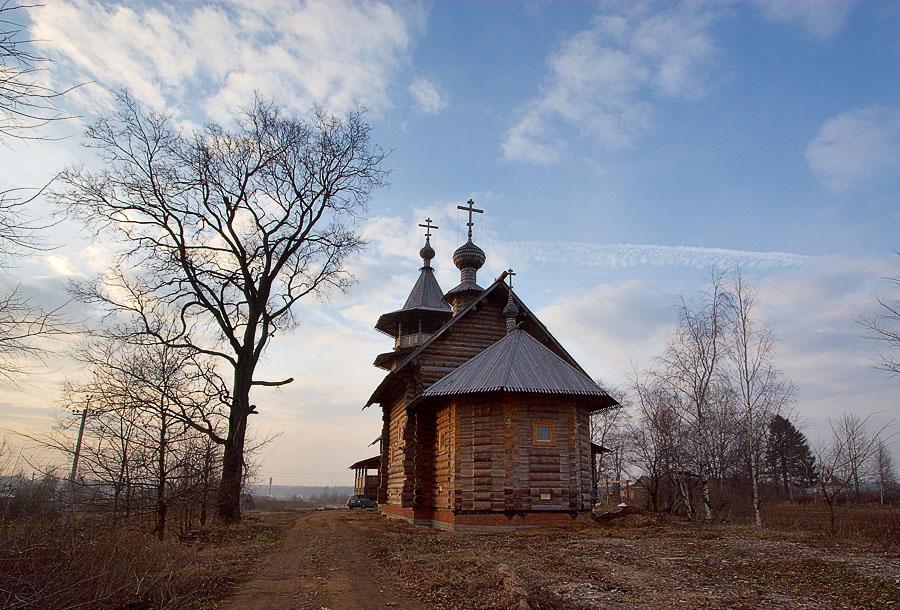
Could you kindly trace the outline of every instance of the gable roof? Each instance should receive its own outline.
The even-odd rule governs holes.
[[[430,397],[504,391],[592,397],[599,400],[598,408],[617,404],[606,392],[585,374],[569,364],[524,330],[516,329],[424,390],[409,406]]]
[[[399,363],[385,377],[372,394],[363,408],[367,407],[379,401],[381,393],[399,373],[403,369],[434,342],[449,330],[457,322],[473,310],[501,285],[512,293],[515,302],[520,309],[520,313],[526,314],[542,332],[553,345],[564,357],[565,361],[586,376],[587,374],[558,341],[531,311],[504,282],[508,273],[504,272],[470,304],[447,322]]]

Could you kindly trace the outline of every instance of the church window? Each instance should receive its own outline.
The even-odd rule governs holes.
[[[555,435],[554,424],[551,422],[541,421],[533,422],[533,445],[543,445],[548,446],[555,445]]]

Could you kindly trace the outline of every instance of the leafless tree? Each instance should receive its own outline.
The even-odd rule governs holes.
[[[617,481],[624,480],[631,439],[627,429],[630,413],[630,404],[627,398],[627,390],[623,387],[613,387],[609,384],[598,381],[601,386],[609,389],[610,393],[617,397],[622,407],[598,411],[591,416],[591,440],[606,449],[598,457],[596,465],[598,480],[613,480]]]
[[[12,138],[32,139],[33,130],[51,121],[65,117],[56,107],[54,102],[66,92],[58,92],[38,83],[39,65],[46,60],[35,55],[29,50],[30,40],[22,37],[22,28],[19,24],[23,11],[36,5],[18,5],[6,0],[0,0],[0,143]],[[67,328],[58,311],[45,311],[23,293],[19,285],[0,290],[0,385],[14,385],[23,374],[32,370],[29,365],[48,354],[44,339],[67,333]],[[41,192],[22,197],[23,190],[0,184],[0,270],[6,271],[14,260],[23,253],[45,249],[38,235],[43,226],[27,214],[26,208]]]
[[[832,421],[832,430],[835,440],[835,445],[840,447],[841,453],[839,462],[840,466],[836,471],[836,475],[852,483],[855,501],[859,503],[861,499],[860,488],[860,480],[866,477],[867,471],[875,456],[880,442],[888,438],[892,422],[883,425],[874,429],[869,425],[871,414],[864,417],[851,413],[845,413],[836,423]]]
[[[39,362],[48,354],[47,339],[52,339],[69,333],[69,325],[60,315],[61,307],[48,311],[34,303],[22,290],[19,284],[0,291],[0,385],[14,385],[21,376],[33,370],[32,363]],[[9,191],[0,193],[0,272],[7,272],[18,257],[30,252],[39,252],[49,248],[39,237],[39,231],[44,227],[28,216],[24,208],[37,194],[27,199],[13,196]],[[4,283],[0,278],[0,287]]]
[[[631,452],[630,461],[639,471],[644,473],[651,506],[653,510],[660,510],[664,485],[673,481],[678,469],[679,455],[683,454],[682,446],[684,442],[680,416],[676,413],[671,394],[657,381],[658,377],[654,375],[641,376],[636,370],[632,377],[637,412],[635,418],[628,426],[628,432],[631,438]]]
[[[727,299],[723,276],[717,272],[713,272],[708,290],[691,302],[682,298],[678,308],[678,322],[674,335],[661,358],[662,369],[660,380],[675,397],[675,403],[681,406],[679,412],[689,432],[687,437],[692,449],[691,474],[699,480],[704,521],[712,520],[712,509],[709,486],[711,474],[712,424],[718,390],[724,379],[725,344],[728,319]]]
[[[729,367],[731,387],[739,401],[743,423],[743,441],[749,466],[751,499],[755,523],[759,528],[762,524],[760,509],[760,460],[768,427],[773,417],[781,412],[792,396],[792,384],[783,376],[774,363],[775,343],[768,325],[756,318],[757,291],[748,285],[739,270],[730,280],[730,289],[727,301],[731,312],[731,344],[728,352],[731,366]]]
[[[8,138],[30,139],[39,136],[32,136],[33,130],[50,122],[66,118],[66,114],[58,108],[56,102],[67,91],[58,91],[40,82],[41,67],[48,59],[35,55],[29,48],[33,41],[23,36],[22,12],[38,5],[16,4],[8,0],[4,0],[0,5],[0,140]]]
[[[345,269],[346,259],[363,245],[361,238],[345,224],[362,211],[371,191],[384,183],[383,152],[370,143],[370,130],[359,111],[337,118],[319,110],[308,121],[288,118],[275,106],[257,99],[240,119],[234,132],[212,124],[191,136],[174,130],[168,117],[153,113],[146,114],[126,92],[121,94],[116,112],[97,121],[87,131],[88,144],[100,151],[107,168],[99,173],[71,167],[59,177],[64,188],[52,194],[56,202],[98,234],[113,233],[126,245],[117,270],[81,291],[81,296],[115,309],[136,311],[134,300],[159,300],[179,309],[180,333],[166,342],[216,358],[231,370],[230,407],[226,437],[212,439],[224,445],[224,458],[218,502],[218,515],[227,521],[241,518],[239,505],[248,417],[257,411],[249,398],[254,387],[284,385],[292,379],[272,381],[255,378],[257,365],[274,333],[294,327],[293,305],[305,296],[325,294],[330,288],[345,289],[351,280]]]
[[[870,316],[859,318],[858,322],[867,329],[870,337],[885,346],[887,350],[880,354],[879,367],[886,371],[892,376],[900,375],[900,360],[896,354],[900,349],[900,301],[889,299],[885,297],[877,297],[880,308],[878,312]],[[890,282],[894,288],[900,287],[900,278],[891,278]]]
[[[98,330],[75,349],[75,357],[88,366],[91,375],[86,381],[68,388],[67,397],[71,403],[85,396],[92,412],[90,429],[94,443],[86,444],[85,458],[96,478],[107,482],[113,487],[115,512],[121,491],[125,488],[127,501],[136,486],[152,488],[156,535],[163,538],[176,487],[173,480],[176,474],[186,472],[185,462],[192,459],[197,434],[220,436],[226,419],[218,401],[222,395],[221,381],[202,356],[187,348],[173,347],[171,339],[178,333],[163,313],[145,311],[140,323],[129,322]],[[153,329],[153,334],[142,332],[149,328]]]

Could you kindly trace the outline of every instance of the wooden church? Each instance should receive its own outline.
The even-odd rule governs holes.
[[[590,442],[590,413],[617,406],[617,402],[596,384],[512,290],[513,271],[506,272],[484,289],[475,278],[486,259],[484,251],[472,242],[472,213],[480,213],[471,200],[461,208],[468,212],[468,240],[453,253],[453,261],[461,274],[460,284],[443,294],[430,263],[436,254],[430,243],[431,230],[438,228],[426,220],[425,246],[419,251],[423,261],[419,276],[402,309],[381,315],[374,327],[395,339],[393,350],[376,357],[374,365],[389,371],[365,405],[380,404],[383,418],[376,496],[383,512],[416,523],[457,530],[490,531],[570,522],[590,514],[595,454],[602,449]]]

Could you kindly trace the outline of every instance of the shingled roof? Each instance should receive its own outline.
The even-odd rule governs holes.
[[[399,333],[399,324],[410,325],[421,321],[432,328],[436,328],[452,317],[452,307],[443,300],[443,293],[430,266],[423,266],[420,270],[420,274],[409,295],[402,309],[381,315],[374,327],[379,330],[395,338]]]
[[[443,293],[435,277],[431,267],[422,267],[420,275],[416,282],[405,303],[402,310],[417,309],[432,309],[451,312],[452,310],[451,306],[443,300]]]
[[[563,360],[524,330],[516,329],[436,382],[419,395],[410,406],[431,397],[504,391],[590,397],[597,401],[596,408],[610,407],[618,403],[585,374]]]

